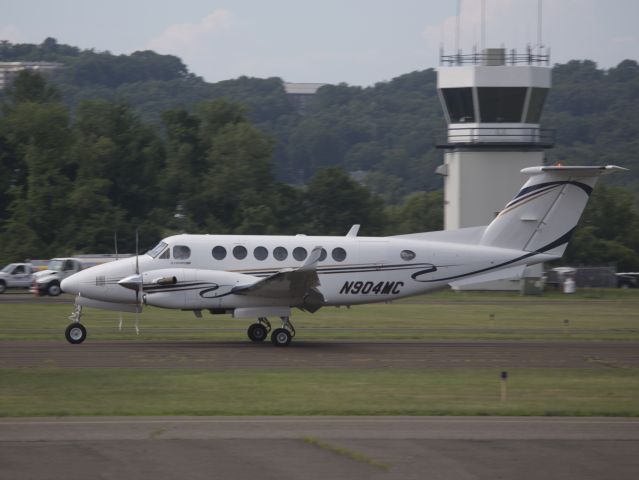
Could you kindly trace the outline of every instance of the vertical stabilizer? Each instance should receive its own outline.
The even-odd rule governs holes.
[[[484,245],[534,252],[545,252],[552,255],[562,256],[572,233],[580,218],[599,175],[625,169],[614,166],[579,167],[543,166],[523,169],[521,172],[531,176],[518,193],[504,208],[487,228],[480,243]]]

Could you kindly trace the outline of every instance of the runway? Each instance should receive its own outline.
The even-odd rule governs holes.
[[[44,341],[0,341],[0,368],[24,367],[93,368],[184,368],[227,369],[318,368],[350,369],[359,368],[498,368],[511,367],[534,368],[619,368],[639,366],[639,343],[605,342],[384,342],[297,341],[285,348],[276,348],[268,342],[257,344],[249,342],[135,342],[125,341],[93,342],[89,340],[80,345],[71,345],[60,339],[60,342]]]
[[[438,479],[493,479],[498,478],[537,479],[577,478],[582,479],[634,479],[639,468],[639,420],[618,418],[442,417],[188,417],[120,418],[56,418],[0,419],[0,479],[30,478],[35,480],[49,478],[84,479],[164,479],[179,478],[200,479],[223,478],[246,479]]]

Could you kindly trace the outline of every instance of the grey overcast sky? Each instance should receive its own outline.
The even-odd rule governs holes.
[[[149,49],[181,57],[192,72],[211,82],[242,76],[277,77],[293,82],[320,82],[370,85],[408,72],[437,66],[439,47],[442,41],[448,54],[454,50],[457,0],[138,0],[2,0],[0,4],[0,38],[15,43],[39,43],[49,35],[62,43],[114,53],[130,53],[137,50]],[[552,63],[559,63],[574,59],[592,59],[601,67],[610,68],[626,58],[639,59],[639,0],[544,0],[542,11],[542,43],[551,47]],[[486,0],[486,46],[524,49],[527,43],[536,44],[538,0]],[[467,52],[480,43],[481,31],[480,20],[481,0],[461,0],[460,45]]]

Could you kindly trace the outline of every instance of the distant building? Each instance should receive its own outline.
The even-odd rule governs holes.
[[[30,62],[18,61],[16,62],[0,62],[0,91],[5,89],[14,79],[18,72],[29,69],[39,71],[44,73],[48,73],[60,68],[64,65],[57,62]]]
[[[318,89],[328,84],[322,83],[285,83],[284,85],[287,96],[294,107],[300,112],[304,111],[308,103]]]

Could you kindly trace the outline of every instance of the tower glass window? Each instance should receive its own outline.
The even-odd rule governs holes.
[[[539,123],[546,97],[549,89],[543,88],[532,88],[528,109],[526,117],[526,123]]]
[[[442,92],[451,123],[462,123],[475,122],[475,114],[473,101],[472,88],[443,88]]]
[[[492,123],[518,123],[522,121],[525,98],[527,89],[524,87],[479,87],[478,90],[480,117],[481,122]]]

